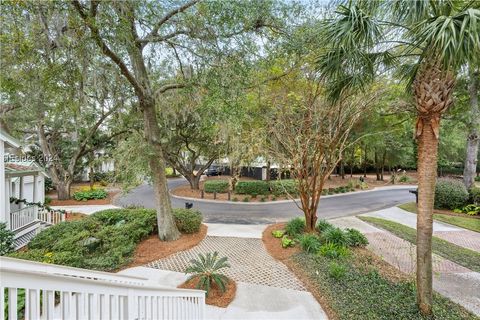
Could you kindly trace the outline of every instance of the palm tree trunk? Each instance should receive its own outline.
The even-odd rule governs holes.
[[[433,215],[434,198],[437,169],[437,165],[438,141],[431,126],[425,126],[421,134],[418,138],[418,186],[417,231],[417,300],[422,314],[431,314],[432,306],[432,245]]]
[[[474,180],[478,159],[477,160],[480,138],[479,125],[480,127],[480,112],[478,104],[479,76],[479,71],[475,72],[470,65],[469,72],[470,83],[469,86],[470,104],[471,108],[470,113],[470,124],[469,122],[470,131],[467,137],[467,145],[463,176],[464,185],[469,189],[474,185]]]

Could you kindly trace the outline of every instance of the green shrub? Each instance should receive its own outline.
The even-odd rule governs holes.
[[[320,219],[322,220],[318,220],[316,226],[316,230],[321,233],[322,232],[329,228],[333,228],[333,225],[329,223],[329,222],[324,219]]]
[[[250,200],[251,199],[247,196],[248,197],[244,197],[242,201],[245,202],[249,202]]]
[[[294,246],[295,243],[293,239],[288,238],[288,236],[284,235],[286,236],[283,236],[281,241],[283,249],[284,248],[285,248],[289,247]]]
[[[410,181],[410,177],[405,174],[402,174],[399,179],[399,182],[404,183],[408,182]]]
[[[272,233],[273,237],[278,238],[282,238],[284,236],[285,232],[284,230],[274,230],[276,231],[272,231]]]
[[[73,194],[73,198],[78,201],[84,201],[96,199],[105,199],[108,195],[108,193],[103,189],[97,188],[99,189],[88,190],[82,191],[78,191]]]
[[[349,228],[348,227],[345,231],[346,234],[348,239],[348,245],[351,246],[364,247],[368,245],[368,241],[364,234],[363,234],[359,231],[355,229]]]
[[[202,221],[202,214],[197,210],[179,208],[175,208],[173,211],[173,215],[177,226],[180,232],[189,234],[196,233],[200,230],[200,228]]]
[[[321,238],[323,243],[329,243],[341,246],[348,246],[349,244],[349,239],[346,233],[342,230],[341,229],[336,227],[331,227],[333,228],[328,228],[321,233]]]
[[[303,233],[305,228],[305,222],[304,218],[299,217],[291,219],[286,225],[285,228],[286,235],[287,234],[292,237],[296,237]]]
[[[452,209],[459,208],[463,207],[466,203],[469,196],[467,190],[463,184],[460,180],[446,179],[439,179],[436,184],[435,191],[435,208],[440,209]]]
[[[480,182],[480,176],[476,176],[474,179],[475,181]]]
[[[204,191],[207,193],[213,193],[215,192],[220,193],[224,193],[228,192],[229,186],[229,182],[226,180],[206,180],[204,184]]]
[[[270,189],[273,194],[278,195],[290,194],[291,195],[297,195],[298,193],[298,183],[296,180],[292,179],[285,179],[283,180],[278,180],[270,181]]]
[[[472,204],[480,205],[480,187],[471,187],[469,191],[469,203],[474,203]]]
[[[243,194],[254,195],[252,194],[260,195],[264,195],[269,193],[269,186],[268,182],[264,181],[238,181],[236,184],[235,188],[235,192],[238,194]]]
[[[236,197],[233,197],[232,200],[233,202],[237,202],[240,200]]]
[[[6,227],[6,223],[2,222],[0,224],[0,256],[6,255],[7,254],[13,251],[14,247],[13,248],[14,240],[14,232],[13,232]]]
[[[278,199],[274,196],[272,196],[271,199],[271,201],[275,201]]]
[[[321,243],[317,236],[316,236],[312,234],[305,234],[300,237],[299,242],[302,249],[303,250],[308,253],[314,253],[318,251],[321,245]]]
[[[326,243],[319,248],[318,253],[319,255],[324,256],[331,259],[343,258],[348,256],[349,255],[349,251],[347,247],[335,244],[336,243]]]
[[[81,220],[60,223],[46,229],[33,238],[28,246],[28,250],[10,254],[10,256],[22,259],[65,265],[82,268],[109,271],[115,270],[129,262],[137,244],[143,239],[154,232],[156,228],[156,210],[138,209],[111,209],[98,212]]]
[[[339,280],[345,277],[347,270],[347,269],[343,264],[339,264],[336,262],[331,262],[329,265],[328,269],[328,273],[330,277],[336,280]]]

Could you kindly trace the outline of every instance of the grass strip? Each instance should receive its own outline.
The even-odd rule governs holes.
[[[434,236],[432,238],[432,251],[437,254],[460,265],[477,272],[480,272],[480,253],[459,246]],[[384,229],[401,238],[414,244],[416,244],[416,230],[414,229],[399,223],[383,219],[373,217],[359,216],[360,219],[373,225]]]
[[[456,216],[445,214],[434,214],[433,217],[435,220],[443,222],[463,228],[476,232],[480,232],[480,219],[478,219],[466,216],[464,217],[460,216]],[[398,206],[400,208],[409,212],[416,213],[416,205],[414,201],[410,203],[406,203]]]

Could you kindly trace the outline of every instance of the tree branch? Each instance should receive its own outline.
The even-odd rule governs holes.
[[[150,33],[146,35],[143,39],[139,41],[143,43],[148,43],[153,38],[158,37],[158,33],[161,27],[173,17],[178,14],[183,12],[189,8],[193,6],[201,0],[193,0],[186,3],[182,6],[169,12],[160,20],[156,23]]]
[[[92,37],[95,41],[104,54],[107,56],[119,67],[121,72],[133,86],[138,96],[143,96],[143,90],[141,86],[130,72],[127,66],[117,54],[113,52],[105,42],[100,35],[100,31],[93,21],[94,21],[95,15],[93,16],[87,15],[82,6],[78,0],[72,0],[73,5],[88,28],[90,29]],[[99,3],[92,2],[90,10],[91,14],[96,14],[96,7]]]

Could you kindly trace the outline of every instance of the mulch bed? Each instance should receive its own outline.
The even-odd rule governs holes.
[[[229,281],[226,286],[226,290],[224,293],[215,283],[211,285],[211,290],[210,288],[209,294],[206,298],[206,304],[215,306],[225,308],[233,301],[236,295],[236,285],[235,281],[229,278]],[[198,279],[193,279],[193,280],[181,284],[177,288],[192,289],[197,289]]]
[[[80,220],[88,216],[87,214],[79,213],[68,213],[67,212],[65,221],[75,221]]]
[[[298,246],[286,248],[282,248],[281,243],[281,238],[274,238],[271,231],[281,230],[285,227],[286,223],[278,223],[269,226],[262,232],[262,240],[265,247],[271,256],[285,264],[296,276],[316,299],[326,313],[329,319],[335,320],[339,319],[336,313],[331,306],[331,302],[323,295],[320,287],[310,279],[310,277],[292,257],[302,251]],[[354,248],[352,251],[354,264],[361,268],[374,268],[383,276],[394,282],[405,281],[409,276],[402,273],[367,249],[363,248]]]
[[[135,251],[132,262],[123,268],[121,269],[125,269],[137,266],[141,266],[168,256],[177,252],[187,250],[199,244],[205,237],[207,233],[207,226],[202,224],[198,233],[192,234],[181,234],[180,238],[174,241],[163,241],[159,239],[157,234],[153,234],[138,244]]]
[[[50,203],[48,204],[51,206],[61,206],[82,205],[104,205],[111,204],[114,196],[120,192],[116,191],[109,191],[108,194],[107,198],[103,199],[95,199],[84,201],[79,201],[72,199],[64,200],[52,199]]]
[[[465,218],[478,219],[480,219],[480,215],[468,215],[464,213],[458,213],[454,212],[451,210],[445,210],[435,209],[434,212],[434,214],[441,214],[445,215],[454,216]]]

